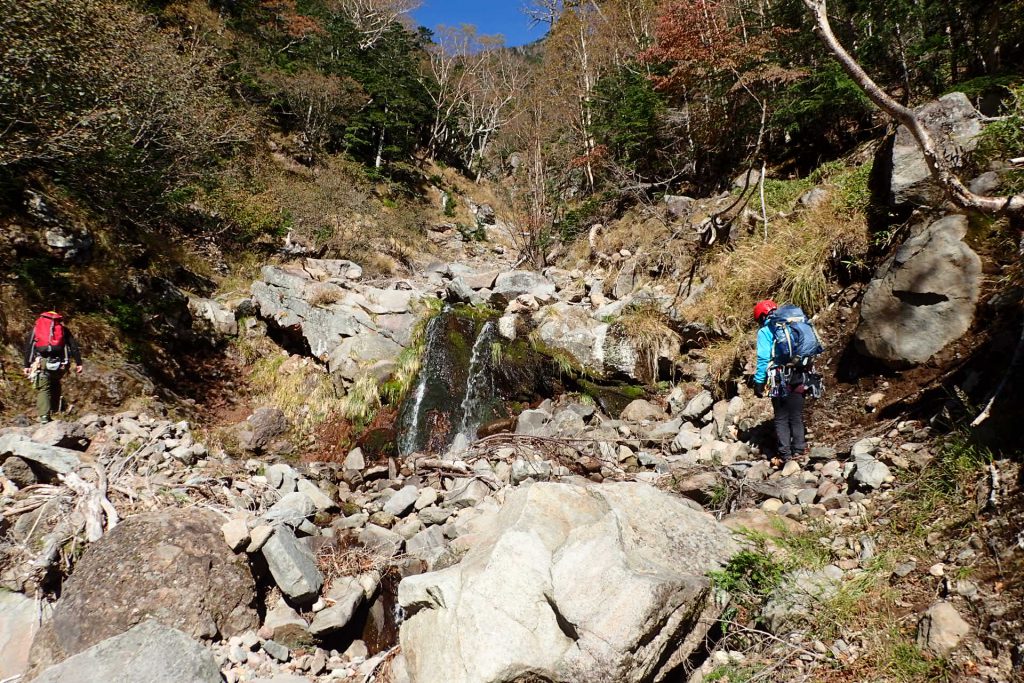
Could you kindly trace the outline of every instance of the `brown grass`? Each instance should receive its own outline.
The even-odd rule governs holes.
[[[770,223],[767,242],[761,235],[753,235],[739,242],[734,250],[721,252],[708,268],[708,276],[713,282],[706,295],[685,311],[689,319],[701,321],[737,331],[752,326],[751,307],[758,299],[769,298],[796,303],[812,315],[825,305],[829,291],[829,274],[843,260],[860,259],[868,250],[868,231],[864,216],[859,213],[839,213],[830,202],[818,207],[802,211],[789,218]]]

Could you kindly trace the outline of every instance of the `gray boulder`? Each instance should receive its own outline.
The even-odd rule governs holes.
[[[238,335],[238,324],[233,311],[223,304],[213,299],[189,296],[188,301],[188,307],[193,319],[193,328],[215,337],[232,337]]]
[[[693,420],[703,417],[707,412],[711,410],[714,404],[714,398],[710,391],[706,390],[702,390],[687,403],[681,414],[684,419]]]
[[[523,294],[531,294],[536,297],[553,297],[555,293],[555,285],[542,275],[531,271],[510,271],[497,274],[492,291],[495,296],[505,301],[510,301]]]
[[[276,584],[289,599],[300,604],[309,604],[315,601],[323,584],[323,577],[317,566],[316,559],[310,547],[298,539],[289,527],[284,526],[277,529],[273,535],[266,541],[261,550]]]
[[[136,626],[128,631],[104,640],[61,663],[47,669],[35,679],[36,683],[136,683],[142,681],[149,683],[218,683],[222,681],[220,669],[211,652],[182,632],[151,620]]]
[[[880,269],[864,295],[855,342],[861,352],[894,367],[923,363],[970,329],[979,295],[982,275],[980,258],[963,240],[968,227],[966,216],[950,215],[936,221],[905,243]]]
[[[68,422],[60,420],[55,420],[41,426],[34,431],[31,438],[35,442],[43,445],[82,451],[88,447],[90,441],[86,436],[84,426],[77,422]]]
[[[555,483],[540,483],[510,491],[502,508],[474,520],[480,538],[459,564],[439,571],[405,578],[399,585],[399,600],[407,615],[399,635],[411,680],[485,683],[518,680],[586,681],[609,680],[628,682],[651,681],[681,663],[698,646],[718,611],[705,573],[727,561],[737,548],[730,532],[707,514],[690,508],[682,499],[640,483],[619,483],[588,487]]]
[[[543,308],[534,316],[538,338],[548,351],[559,351],[565,354],[580,368],[600,374],[604,372],[604,343],[609,325],[595,319],[584,308],[564,302],[559,302]]]
[[[245,557],[233,555],[226,549],[221,528],[224,519],[214,512],[198,508],[139,514],[128,518],[87,549],[66,582],[52,617],[33,644],[32,661],[37,667],[53,664],[150,619],[198,638],[230,637],[258,626],[258,617],[254,608],[255,582]]]
[[[313,516],[317,508],[313,501],[305,493],[294,491],[285,495],[267,510],[262,516],[265,521],[272,524],[282,524],[294,528],[299,527],[308,518]]]
[[[938,151],[955,169],[961,167],[969,154],[977,147],[979,135],[983,127],[982,116],[963,93],[953,92],[916,109],[916,114],[932,135]],[[933,182],[924,156],[909,129],[901,125],[897,131],[892,153],[891,191],[893,203],[897,205],[907,204],[927,206],[941,205],[945,198],[941,189]]]
[[[261,407],[254,411],[242,425],[239,431],[239,444],[242,449],[253,452],[262,452],[268,447],[274,438],[284,433],[288,428],[288,422],[282,410],[275,407]]]
[[[636,399],[628,404],[623,410],[620,416],[622,420],[633,422],[640,422],[647,421],[654,422],[666,419],[668,416],[663,408],[644,399]]]
[[[50,472],[58,474],[66,474],[76,469],[80,464],[80,453],[70,449],[36,443],[24,435],[12,433],[0,436],[0,464],[12,455],[32,463]]]

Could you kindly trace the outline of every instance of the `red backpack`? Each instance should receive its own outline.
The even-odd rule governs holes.
[[[64,328],[62,322],[62,316],[58,313],[51,311],[39,315],[34,327],[34,344],[36,349],[51,352],[56,348],[62,348],[64,344]]]

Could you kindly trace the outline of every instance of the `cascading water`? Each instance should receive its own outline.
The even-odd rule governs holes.
[[[401,456],[418,451],[438,451],[447,447],[459,433],[473,440],[479,425],[489,418],[493,418],[498,401],[493,381],[492,345],[497,339],[496,325],[492,320],[480,325],[474,318],[446,308],[429,322],[425,331],[424,354],[415,386],[402,405],[398,417],[398,449]]]
[[[493,373],[491,368],[492,344],[497,340],[497,327],[495,321],[491,320],[485,323],[477,337],[472,350],[465,394],[461,404],[462,418],[459,431],[469,441],[475,440],[482,418],[494,401],[495,397]]]
[[[418,375],[416,385],[409,399],[404,402],[399,414],[398,421],[399,426],[398,443],[399,453],[405,455],[414,451],[420,446],[421,432],[421,423],[425,417],[424,405],[430,383],[440,375],[439,369],[431,365],[431,360],[437,360],[436,355],[429,352],[443,342],[445,318],[448,312],[446,308],[443,312],[432,318],[427,324],[424,334],[424,355]]]

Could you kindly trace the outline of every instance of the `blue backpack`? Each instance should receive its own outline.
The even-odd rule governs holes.
[[[795,305],[787,304],[775,310],[769,318],[767,324],[773,336],[773,348],[772,361],[776,366],[805,365],[811,358],[822,353],[824,349],[816,332],[801,309]]]

